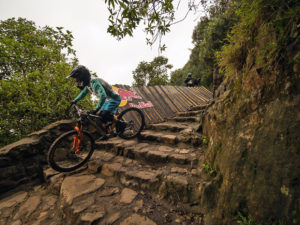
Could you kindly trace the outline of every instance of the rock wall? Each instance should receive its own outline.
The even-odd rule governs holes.
[[[45,127],[41,130],[37,132],[32,133],[27,137],[16,142],[6,146],[0,149],[0,193],[7,191],[21,184],[37,178],[42,178],[42,167],[47,164],[47,152],[51,144],[61,133],[71,129],[74,125],[74,122],[67,120],[63,120],[51,124]]]
[[[211,181],[200,186],[202,192],[200,201],[202,212],[205,216],[205,225],[222,224],[235,224],[244,217],[246,221],[251,221],[256,224],[300,224],[300,107],[299,79],[294,80],[295,75],[270,71],[260,74],[256,67],[236,77],[227,77],[218,89],[217,98],[206,114],[203,127],[204,133],[209,138],[209,144],[205,154],[205,163],[215,170]]]

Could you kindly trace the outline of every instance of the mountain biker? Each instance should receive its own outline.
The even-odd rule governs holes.
[[[90,111],[90,113],[100,115],[103,122],[110,122],[114,120],[114,115],[117,111],[119,105],[121,101],[120,95],[113,91],[112,87],[107,82],[100,78],[92,77],[89,71],[85,66],[80,65],[73,69],[72,72],[66,78],[75,78],[78,88],[82,90],[78,96],[70,103],[75,104],[86,96],[90,92],[96,95],[99,99],[96,109]]]

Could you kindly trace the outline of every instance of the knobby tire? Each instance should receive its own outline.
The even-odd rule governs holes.
[[[59,154],[64,154],[60,152],[57,151],[66,151],[66,154],[73,157],[73,159],[70,158],[70,162],[75,160],[74,157],[77,157],[79,160],[79,155],[73,154],[71,152],[71,147],[69,146],[73,145],[74,138],[77,133],[77,131],[73,130],[72,131],[66,132],[59,136],[52,144],[49,149],[48,153],[48,157],[47,157],[49,165],[55,170],[61,172],[69,172],[77,169],[84,165],[89,160],[92,155],[94,151],[94,140],[90,133],[86,131],[82,131],[83,136],[82,137],[82,142],[83,148],[87,146],[87,149],[82,149],[82,152],[86,154],[80,162],[73,163],[75,164],[71,166],[65,166],[60,164],[58,159],[56,157],[56,153]],[[64,161],[68,162],[68,156],[66,156],[66,160]],[[64,147],[62,146],[65,145]]]
[[[118,116],[118,120],[123,121],[127,121],[125,122],[129,125],[125,128],[125,131],[121,132],[118,133],[118,136],[124,139],[132,139],[138,136],[144,128],[145,124],[145,118],[143,113],[140,109],[136,108],[128,108],[120,113]],[[130,129],[130,126],[134,126],[134,130],[129,134],[128,129]]]

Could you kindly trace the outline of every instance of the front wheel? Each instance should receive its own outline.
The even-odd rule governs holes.
[[[61,172],[69,172],[74,170],[82,166],[89,160],[93,153],[94,149],[94,140],[90,134],[86,131],[82,131],[82,138],[79,138],[76,130],[72,130],[63,134],[56,139],[52,144],[48,152],[48,162],[51,167],[55,170]]]
[[[143,113],[140,109],[136,108],[128,108],[120,113],[118,116],[117,128],[118,136],[125,139],[130,139],[134,138],[140,134],[143,129],[145,125],[145,118]]]

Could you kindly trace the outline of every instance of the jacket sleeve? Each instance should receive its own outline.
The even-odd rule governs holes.
[[[99,97],[99,100],[97,105],[96,108],[98,111],[101,108],[104,103],[106,98],[107,98],[107,95],[104,88],[101,83],[98,79],[95,79],[93,82],[92,87]]]
[[[84,88],[74,100],[76,101],[74,102],[77,102],[84,98],[88,93],[89,91],[87,87],[84,87]]]

